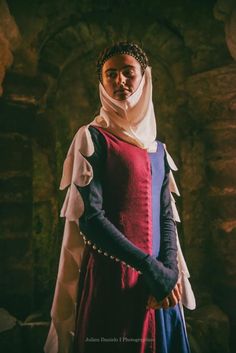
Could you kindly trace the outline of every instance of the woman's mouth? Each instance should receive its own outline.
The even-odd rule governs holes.
[[[114,92],[116,93],[122,93],[127,92],[130,90],[126,89],[119,89]]]

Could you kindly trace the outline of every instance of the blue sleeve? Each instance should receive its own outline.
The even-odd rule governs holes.
[[[113,223],[106,218],[103,208],[103,192],[102,181],[106,158],[106,143],[104,137],[96,128],[90,127],[89,129],[93,140],[95,151],[93,155],[87,159],[93,168],[93,178],[89,185],[82,187],[77,186],[84,203],[85,210],[79,221],[81,230],[84,234],[87,240],[97,248],[110,255],[119,259],[142,273],[145,281],[150,290],[150,294],[154,295],[159,302],[161,300],[169,294],[177,282],[178,274],[176,271],[163,265],[163,263],[142,251],[131,242],[115,227]]]

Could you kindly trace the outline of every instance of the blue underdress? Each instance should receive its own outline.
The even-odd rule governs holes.
[[[190,353],[190,348],[186,332],[185,323],[180,306],[179,304],[172,308],[156,310],[155,314],[156,320],[156,353]],[[150,159],[152,175],[152,203],[153,247],[153,255],[158,258],[160,247],[160,199],[161,187],[163,180],[165,171],[164,158],[164,148],[162,143],[158,142],[157,152],[148,154]]]

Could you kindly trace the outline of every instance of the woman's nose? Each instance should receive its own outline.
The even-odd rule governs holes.
[[[125,82],[125,78],[124,75],[120,72],[121,73],[118,73],[117,78],[116,82],[117,80],[117,85],[122,85],[123,84],[124,86]]]

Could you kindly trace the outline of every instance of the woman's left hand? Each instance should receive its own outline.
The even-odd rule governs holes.
[[[156,297],[150,296],[149,295],[147,306],[146,308],[149,309],[154,309],[156,310],[162,308],[162,302],[157,302],[155,298]]]
[[[156,310],[162,308],[166,309],[170,307],[174,307],[181,299],[182,291],[182,287],[180,282],[178,282],[174,288],[168,296],[161,301],[163,302],[157,302],[155,298],[153,296],[149,296],[147,306],[148,309],[154,309]]]

